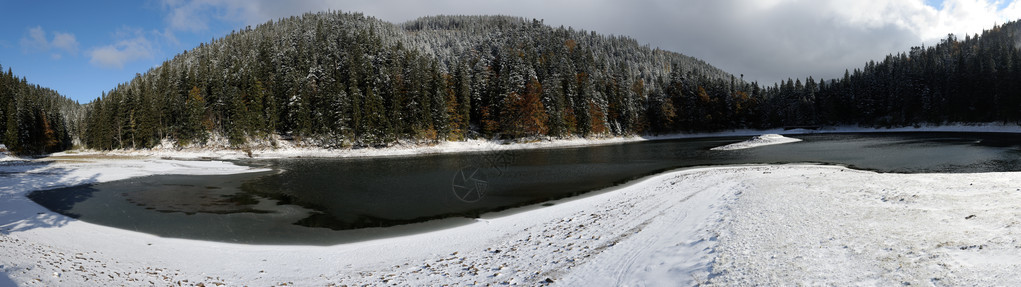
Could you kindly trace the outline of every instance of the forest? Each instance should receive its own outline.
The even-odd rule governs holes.
[[[882,62],[869,61],[863,68],[845,72],[843,78],[816,82],[810,77],[804,82],[787,80],[768,89],[766,98],[777,102],[770,110],[773,114],[770,121],[781,125],[835,125],[844,124],[877,127],[896,127],[922,124],[969,123],[1021,123],[1021,39],[1018,34],[1021,29],[1021,22],[1015,21],[993,27],[979,35],[966,35],[963,40],[951,34],[934,46],[911,47],[910,51],[887,55]]]
[[[699,60],[682,55],[641,46],[631,39],[545,26],[539,21],[497,16],[445,16],[424,18],[398,26],[358,14],[319,13],[283,19],[239,31],[187,52],[110,91],[87,106],[86,127],[82,139],[86,146],[103,149],[152,147],[167,138],[183,144],[206,141],[211,135],[221,135],[234,147],[282,136],[306,144],[330,148],[345,147],[384,146],[401,142],[431,142],[477,138],[523,139],[545,137],[639,134],[649,131],[668,132],[683,125],[653,126],[658,117],[675,117],[672,104],[668,115],[646,114],[650,93],[665,90],[669,80],[688,79],[676,88],[703,87],[703,93],[726,95],[736,88],[736,80],[730,75]],[[725,115],[710,119],[695,119],[691,122],[715,129],[734,125]],[[721,105],[703,110],[728,108]],[[664,95],[650,101],[664,101]]]
[[[0,143],[4,144],[9,151],[18,154],[39,154],[50,153],[65,150],[72,147],[72,136],[77,135],[79,131],[70,123],[80,122],[74,118],[81,115],[79,104],[62,96],[53,90],[28,83],[26,79],[16,77],[9,67],[6,73],[0,72]]]
[[[0,82],[1,139],[15,153],[36,154],[69,149],[73,144],[92,149],[151,148],[168,140],[178,146],[202,146],[216,138],[225,139],[229,147],[272,146],[277,138],[293,140],[300,145],[330,148],[369,147],[478,139],[528,140],[717,131],[742,128],[762,129],[795,126],[853,125],[883,127],[952,123],[1021,122],[1021,68],[1019,22],[1010,22],[962,39],[950,34],[936,45],[888,55],[882,62],[871,61],[837,79],[790,79],[768,86],[746,80],[691,57],[642,45],[630,38],[544,25],[544,21],[502,16],[432,16],[396,25],[356,13],[322,12],[276,20],[235,32],[185,52],[82,105],[15,77],[9,69]]]

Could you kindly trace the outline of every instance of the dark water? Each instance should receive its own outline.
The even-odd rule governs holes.
[[[52,210],[86,221],[163,236],[258,244],[331,244],[465,223],[482,213],[563,198],[611,186],[661,171],[694,166],[769,163],[817,163],[847,165],[854,168],[899,173],[1021,171],[1021,135],[954,133],[906,133],[902,134],[834,134],[793,136],[804,142],[732,151],[709,151],[710,148],[744,140],[748,137],[673,140],[572,148],[361,159],[292,159],[244,161],[239,164],[272,167],[276,171],[251,174],[206,176],[152,176],[113,182],[34,192],[28,197]]]

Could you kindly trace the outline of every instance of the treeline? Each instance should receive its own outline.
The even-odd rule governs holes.
[[[185,52],[119,86],[87,105],[80,136],[87,147],[103,149],[152,147],[169,138],[181,146],[206,143],[214,134],[224,137],[228,145],[270,144],[275,135],[322,147],[383,146],[399,142],[429,142],[475,138],[527,139],[556,137],[704,132],[741,128],[770,128],[807,125],[907,126],[923,123],[1019,121],[1021,117],[1017,21],[960,40],[952,35],[934,47],[917,47],[831,80],[791,79],[769,86],[746,82],[692,57],[643,46],[630,38],[544,25],[542,21],[500,16],[436,16],[396,25],[358,14],[324,12],[287,18],[244,29]]]
[[[23,155],[35,155],[60,151],[71,148],[73,143],[72,136],[77,132],[73,122],[73,117],[79,113],[79,104],[64,97],[52,90],[28,83],[26,79],[16,77],[9,67],[6,72],[0,72],[0,143],[4,144],[10,152]]]
[[[934,124],[955,123],[985,123],[990,122],[1021,123],[1021,26],[1021,22],[1014,21],[985,31],[980,35],[966,35],[963,41],[952,34],[931,47],[914,47],[908,52],[888,55],[882,62],[869,61],[863,68],[845,72],[843,78],[826,81],[807,78],[804,83],[800,80],[779,83],[767,89],[765,93],[770,122],[780,125],[836,125],[840,124],[882,127],[908,126],[926,123]]]
[[[163,139],[172,139],[183,145],[206,142],[212,134],[226,136],[231,146],[242,146],[278,134],[322,147],[377,146],[403,141],[440,141],[470,138],[520,138],[634,134],[731,128],[756,121],[744,120],[754,103],[749,94],[738,91],[752,86],[699,60],[682,55],[638,45],[632,38],[606,36],[565,28],[553,28],[534,20],[496,16],[451,16],[431,17],[397,25],[356,14],[329,12],[293,17],[244,29],[184,53],[118,87],[90,104],[82,137],[87,146],[100,149],[153,147]]]

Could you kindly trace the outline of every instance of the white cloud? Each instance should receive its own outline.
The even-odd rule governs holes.
[[[92,49],[89,53],[91,58],[90,63],[100,67],[121,69],[126,64],[133,61],[153,58],[154,52],[154,47],[142,31],[138,29],[122,28],[115,33],[115,38],[122,38],[117,43]]]
[[[174,32],[167,28],[162,31],[154,30],[152,33],[157,36],[164,41],[164,43],[174,44],[172,45],[178,46],[181,44],[174,33]]]
[[[190,2],[172,9],[167,17],[171,28],[179,30],[192,31],[199,31],[207,29],[207,16],[202,11],[203,5],[197,3],[201,2],[196,1]]]
[[[20,40],[20,44],[24,52],[29,52],[44,51],[49,49],[49,44],[45,36],[45,32],[42,27],[38,26],[37,27],[29,28],[28,31],[28,35]]]
[[[24,53],[46,52],[52,49],[58,49],[72,55],[76,55],[78,51],[78,43],[74,34],[61,32],[53,32],[53,36],[52,40],[47,40],[46,33],[44,29],[40,26],[27,29],[27,35],[20,40],[20,44]],[[51,59],[58,60],[62,58],[63,54],[59,53],[51,53]]]
[[[78,46],[79,44],[76,39],[75,35],[68,33],[54,32],[54,36],[51,44],[54,48],[61,49],[71,54],[76,54],[78,50]]]
[[[291,2],[281,1],[277,2],[269,1],[225,0],[163,0],[163,7],[169,11],[166,19],[170,28],[175,30],[196,32],[207,30],[210,20],[248,23],[253,18],[259,17],[262,13],[258,11],[262,6],[289,5]]]
[[[934,25],[918,27],[924,39],[929,40],[943,38],[950,33],[961,36],[978,33],[985,29],[991,28],[995,24],[1000,24],[1021,18],[1021,11],[1018,6],[1018,2],[1012,2],[1005,6],[1003,10],[998,10],[998,6],[1002,7],[1000,1],[972,0],[944,0],[943,9],[939,11]]]

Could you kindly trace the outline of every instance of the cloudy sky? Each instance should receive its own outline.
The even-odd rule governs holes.
[[[392,22],[401,22],[428,15],[447,14],[500,14],[542,19],[550,26],[567,26],[608,34],[627,35],[651,46],[695,56],[734,74],[765,84],[792,77],[832,78],[874,59],[924,44],[933,44],[951,32],[960,36],[977,33],[996,24],[1021,18],[1021,8],[1015,0],[799,0],[633,0],[629,1],[583,0],[353,0],[349,1],[305,0],[300,1],[244,0],[50,1],[22,1],[0,0],[0,64],[33,83],[52,88],[71,98],[84,103],[181,52],[245,26],[311,11],[335,10],[360,12]]]

